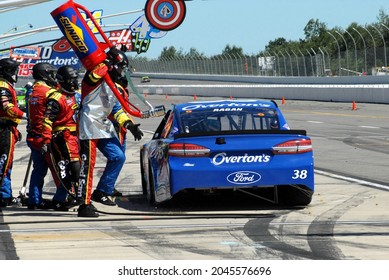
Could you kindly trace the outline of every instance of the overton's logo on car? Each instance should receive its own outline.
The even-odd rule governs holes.
[[[239,171],[232,173],[227,176],[227,179],[230,183],[243,185],[246,184],[251,184],[256,182],[260,180],[261,179],[261,175],[255,172],[249,171]]]
[[[246,154],[237,156],[235,155],[227,156],[226,152],[222,152],[215,155],[212,159],[212,163],[217,166],[223,164],[228,164],[249,163],[266,163],[270,161],[270,155],[263,154],[261,155],[250,155]]]

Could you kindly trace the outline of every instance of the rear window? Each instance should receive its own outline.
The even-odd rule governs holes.
[[[237,110],[225,111],[220,111],[216,112],[212,109],[208,110],[190,110],[181,112],[180,117],[181,124],[180,127],[180,133],[186,133],[224,131],[262,130],[266,130],[279,129],[279,121],[276,109],[264,108],[238,108]]]

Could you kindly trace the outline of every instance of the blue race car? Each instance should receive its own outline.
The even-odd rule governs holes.
[[[168,201],[180,192],[194,191],[215,192],[226,190],[241,191],[258,197],[276,204],[292,206],[305,206],[310,203],[314,192],[314,165],[312,143],[305,130],[291,130],[275,101],[257,100],[220,100],[218,101],[196,101],[183,104],[173,104],[166,113],[150,141],[141,147],[140,156],[140,164],[142,180],[142,188],[150,203],[156,204]]]

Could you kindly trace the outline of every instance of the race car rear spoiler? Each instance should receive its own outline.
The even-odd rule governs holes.
[[[305,136],[307,135],[306,130],[242,130],[238,131],[217,131],[201,132],[185,133],[175,134],[173,139],[186,138],[200,136],[213,136],[234,135],[238,135],[251,134],[249,135],[258,134],[264,134],[268,135],[273,134],[278,134],[276,135],[285,134],[289,135],[293,134],[296,135]]]

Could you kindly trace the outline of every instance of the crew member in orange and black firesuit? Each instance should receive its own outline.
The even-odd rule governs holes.
[[[56,77],[60,85],[60,89],[49,96],[47,102],[43,123],[43,129],[42,134],[43,140],[42,153],[52,153],[52,163],[62,184],[57,188],[65,188],[60,193],[67,193],[74,196],[78,180],[80,170],[78,137],[77,132],[77,117],[79,106],[76,99],[75,94],[78,89],[78,75],[76,70],[70,66],[61,66],[57,72]],[[66,195],[59,196],[57,192],[52,202],[54,210],[63,211],[68,211],[68,209],[76,205],[76,201],[72,200],[68,200]]]
[[[35,79],[31,93],[28,98],[27,111],[28,118],[27,131],[27,144],[30,148],[33,162],[33,169],[30,178],[28,202],[28,208],[32,210],[35,209],[52,209],[51,201],[43,199],[42,194],[44,183],[44,179],[47,174],[49,167],[58,191],[61,192],[62,188],[58,188],[60,182],[53,168],[48,155],[42,155],[41,152],[43,144],[43,139],[42,135],[43,129],[43,120],[46,107],[47,99],[50,95],[57,91],[58,87],[58,82],[56,76],[57,68],[50,64],[43,62],[34,65],[32,71],[33,78]],[[67,196],[66,192],[60,194],[60,196]]]
[[[18,108],[17,103],[16,90],[15,92],[14,85],[17,81],[18,75],[17,75],[19,64],[10,58],[4,58],[0,60],[0,96],[1,100],[0,107],[0,184],[0,207],[4,207],[9,206],[12,202],[12,190],[10,184],[5,184],[6,176],[10,181],[10,175],[12,167],[14,150],[16,142],[21,139],[21,135],[17,128],[17,126],[20,122],[22,118],[26,118],[25,113]]]

